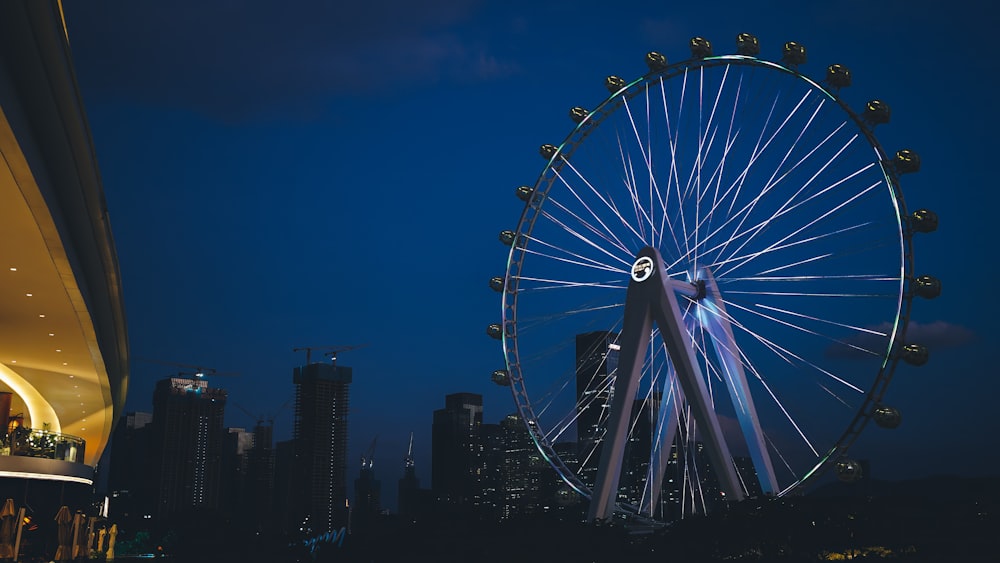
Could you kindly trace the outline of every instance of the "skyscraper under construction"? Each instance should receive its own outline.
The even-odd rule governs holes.
[[[291,493],[289,500],[292,524],[306,534],[321,534],[347,525],[347,505],[346,468],[348,440],[349,385],[352,380],[352,368],[324,363],[311,363],[294,369],[293,380],[296,387],[293,439],[294,461],[290,485]]]

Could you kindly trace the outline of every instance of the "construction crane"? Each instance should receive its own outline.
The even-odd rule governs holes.
[[[368,449],[362,457],[361,462],[362,471],[366,470],[366,469],[370,471],[373,470],[374,459],[374,455],[376,444],[377,438],[378,436],[376,435]]]
[[[180,376],[192,376],[198,379],[202,379],[208,376],[236,376],[241,375],[237,372],[219,372],[214,368],[162,360],[143,358],[137,358],[139,361],[175,367],[180,369],[176,373]]]
[[[404,460],[404,471],[410,470],[412,471],[415,465],[415,462],[413,456],[413,441],[414,435],[411,430],[408,450]]]
[[[229,401],[243,412],[255,420],[257,425],[263,425],[265,419],[269,426],[273,426],[275,417],[285,409],[291,402],[295,395],[291,395],[283,404],[270,414],[263,413],[261,414],[255,414],[251,412],[245,407],[234,401]]]
[[[367,344],[340,346],[306,346],[293,348],[293,352],[306,351],[306,365],[311,364],[311,355],[313,350],[320,351],[324,351],[324,356],[330,358],[334,365],[336,365],[337,354],[341,352],[362,348],[370,345],[366,343]]]

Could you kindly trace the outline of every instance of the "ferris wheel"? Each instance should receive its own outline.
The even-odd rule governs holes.
[[[889,155],[875,139],[874,129],[890,121],[889,105],[874,99],[856,113],[840,95],[852,80],[845,65],[830,65],[823,80],[813,80],[798,70],[806,61],[806,48],[794,42],[784,44],[780,63],[760,59],[758,39],[741,33],[734,54],[714,55],[710,41],[696,37],[690,41],[691,58],[671,65],[659,52],[646,54],[647,73],[630,81],[612,75],[604,81],[610,95],[592,109],[572,107],[573,129],[561,143],[540,146],[545,164],[535,183],[515,189],[524,206],[515,229],[500,232],[500,240],[510,248],[505,274],[489,281],[501,295],[502,319],[486,330],[502,343],[506,366],[493,374],[494,382],[511,388],[519,413],[543,457],[551,463],[571,491],[590,499],[589,519],[606,519],[619,512],[670,519],[750,496],[784,496],[833,466],[842,479],[857,477],[859,468],[845,453],[868,422],[894,429],[902,418],[882,400],[899,360],[918,366],[928,361],[927,348],[905,339],[912,297],[935,298],[942,288],[936,277],[914,274],[912,237],[937,229],[937,216],[929,210],[906,211],[899,177],[919,170],[919,155],[907,148]]]

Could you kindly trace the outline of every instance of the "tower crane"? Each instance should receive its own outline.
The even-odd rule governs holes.
[[[311,355],[313,350],[324,351],[324,356],[330,358],[334,365],[336,365],[337,354],[341,352],[362,348],[370,345],[366,343],[367,344],[353,345],[311,346],[306,346],[293,348],[293,352],[306,351],[306,365],[311,364]]]
[[[404,458],[404,470],[411,470],[415,467],[415,462],[413,456],[413,439],[414,435],[411,430],[409,441],[409,446],[406,454]]]
[[[377,438],[377,434],[372,441],[369,447],[361,459],[361,464],[362,470],[372,470],[374,463],[374,455]]]
[[[139,361],[156,364],[174,367],[179,369],[176,373],[181,376],[192,376],[197,379],[203,379],[207,376],[236,376],[241,375],[237,372],[219,372],[214,368],[155,359],[142,358],[138,358]]]
[[[273,426],[275,417],[285,409],[291,402],[295,395],[292,395],[279,407],[271,413],[263,413],[255,414],[240,404],[232,401],[234,405],[247,415],[255,420],[257,425],[262,425],[266,421],[269,426]]]

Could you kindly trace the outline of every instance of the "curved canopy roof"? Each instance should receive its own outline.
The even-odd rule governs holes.
[[[118,267],[92,143],[75,78],[58,1],[4,3],[0,11],[0,390],[13,392],[11,414],[24,413],[26,426],[69,434],[86,439],[86,464],[96,465],[124,402],[127,380],[127,342]]]

